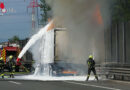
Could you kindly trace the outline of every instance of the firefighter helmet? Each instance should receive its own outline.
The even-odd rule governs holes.
[[[11,55],[10,54],[9,59],[12,59],[14,57]]]
[[[3,60],[3,57],[0,57],[0,60]]]
[[[89,55],[89,58],[93,58],[93,56],[91,55]]]

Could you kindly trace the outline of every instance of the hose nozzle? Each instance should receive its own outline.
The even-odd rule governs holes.
[[[17,63],[15,64],[20,66],[21,64],[20,60],[21,62],[21,58],[17,58],[16,61]]]

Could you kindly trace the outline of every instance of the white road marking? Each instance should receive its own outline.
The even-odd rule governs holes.
[[[122,90],[120,89],[112,88],[110,87],[100,86],[87,84],[80,83],[67,81],[62,81],[64,82],[74,84],[86,86],[94,87],[106,89],[111,90]]]
[[[13,83],[19,85],[23,84],[19,82],[10,81],[7,82]]]

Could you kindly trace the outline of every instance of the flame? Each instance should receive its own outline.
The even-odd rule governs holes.
[[[94,14],[94,17],[96,17],[96,20],[99,25],[103,25],[103,21],[101,13],[99,4],[96,5],[96,10]]]
[[[53,28],[54,30],[55,25],[54,24],[54,20],[51,21],[51,19],[48,19],[48,22],[51,22],[47,30],[48,31],[52,30]]]
[[[75,71],[70,71],[64,70],[66,71],[62,71],[62,73],[67,74],[77,74],[77,72]]]

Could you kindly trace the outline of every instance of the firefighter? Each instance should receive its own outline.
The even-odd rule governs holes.
[[[0,70],[1,74],[0,77],[1,75],[3,79],[4,77],[4,62],[3,57],[0,57]]]
[[[12,55],[10,55],[8,59],[10,59],[8,61],[8,65],[10,74],[10,78],[14,78],[15,66],[15,61]]]
[[[87,60],[88,68],[88,75],[86,80],[87,82],[90,76],[91,71],[93,71],[94,74],[96,79],[97,79],[98,82],[98,76],[96,74],[95,66],[95,62],[92,55],[89,55],[89,59]]]

